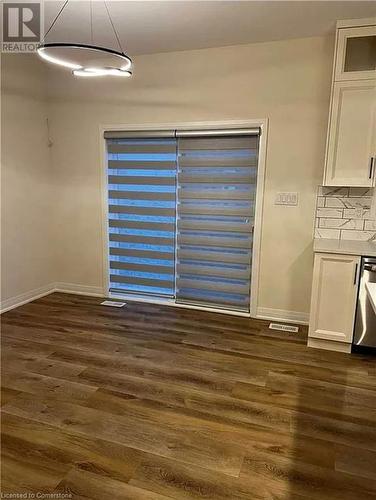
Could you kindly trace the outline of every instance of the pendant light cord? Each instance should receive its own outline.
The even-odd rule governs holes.
[[[121,45],[119,37],[116,30],[110,14],[109,11],[106,0],[104,3],[109,19],[113,30],[117,41],[120,49],[120,52],[124,54],[124,52]]]
[[[43,38],[43,40],[45,39],[55,24],[57,20],[61,14],[68,3],[69,0],[66,0],[56,16],[53,21],[51,25],[45,34]]]
[[[120,51],[123,55],[124,53],[118,34],[116,30],[106,2],[105,0],[104,3],[110,23],[112,27],[116,39],[120,49]],[[51,25],[45,34],[43,38],[43,40],[45,39],[55,24],[65,8],[68,3],[69,0],[65,0],[64,4],[63,5],[54,19]],[[93,25],[92,0],[90,2],[90,12],[91,34],[91,42],[93,45]]]
[[[90,0],[90,21],[91,39],[91,43],[93,46],[93,9],[92,0]]]

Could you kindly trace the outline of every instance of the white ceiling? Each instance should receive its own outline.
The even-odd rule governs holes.
[[[184,50],[323,35],[334,32],[335,20],[340,19],[368,17],[376,15],[376,1],[208,1],[204,0],[148,1],[119,1],[108,1],[107,3],[113,22],[119,34],[121,43],[130,56],[135,55]],[[90,17],[90,1],[70,0],[46,40],[50,42],[72,42],[91,43]],[[94,43],[116,48],[118,47],[106,12],[104,1],[98,0],[92,2]],[[47,30],[64,1],[46,1],[45,6],[45,25]]]

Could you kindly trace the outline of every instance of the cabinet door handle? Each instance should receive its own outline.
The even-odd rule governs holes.
[[[358,262],[355,267],[354,283],[355,286],[357,283],[358,267]]]
[[[373,173],[374,167],[375,157],[371,157],[370,160],[369,178],[370,179],[374,178],[373,177]]]

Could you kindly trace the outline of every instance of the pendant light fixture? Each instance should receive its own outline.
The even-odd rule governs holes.
[[[112,76],[129,77],[132,75],[132,62],[129,56],[126,55],[122,48],[119,37],[111,17],[106,1],[103,2],[116,40],[119,47],[119,51],[93,44],[92,0],[90,2],[90,14],[91,44],[71,43],[41,43],[37,50],[39,56],[48,62],[69,68],[75,76],[84,77]],[[66,0],[44,36],[46,38],[67,5],[69,0]]]

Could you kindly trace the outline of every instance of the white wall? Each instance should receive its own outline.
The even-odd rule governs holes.
[[[56,281],[99,290],[103,285],[101,222],[101,168],[99,126],[105,124],[124,124],[269,118],[269,132],[261,256],[259,307],[267,309],[308,313],[312,266],[312,236],[316,188],[322,177],[334,40],[325,38],[304,39],[144,56],[135,59],[135,75],[131,80],[109,79],[76,79],[65,69],[40,64],[35,56],[12,55],[3,57],[2,121],[3,207],[2,299],[8,299]],[[281,190],[299,191],[300,199],[299,207],[278,207],[273,204],[276,193]],[[48,112],[54,146],[48,150],[45,118]],[[44,99],[46,82],[48,93],[48,110]]]
[[[46,120],[47,116],[45,67],[32,55],[2,55],[1,66],[2,86],[1,115],[2,134],[1,132],[2,190],[1,204],[2,212],[2,257],[1,261],[2,279],[1,298],[3,307],[13,303],[13,299],[23,295],[49,285],[54,279],[53,259],[54,245],[52,238],[52,199],[53,195],[52,176],[47,138]]]
[[[312,237],[316,189],[322,178],[334,40],[321,37],[136,57],[135,74],[131,80],[101,79],[90,80],[73,78],[65,69],[49,67],[48,82],[51,121],[54,144],[52,151],[54,174],[59,187],[57,202],[59,215],[56,236],[58,263],[56,280],[89,286],[102,286],[101,193],[101,163],[98,130],[100,124],[125,124],[264,118],[269,118],[269,132],[259,300],[259,307],[308,313],[312,271]],[[280,207],[273,204],[276,193],[281,190],[298,191],[300,196],[299,207]]]

